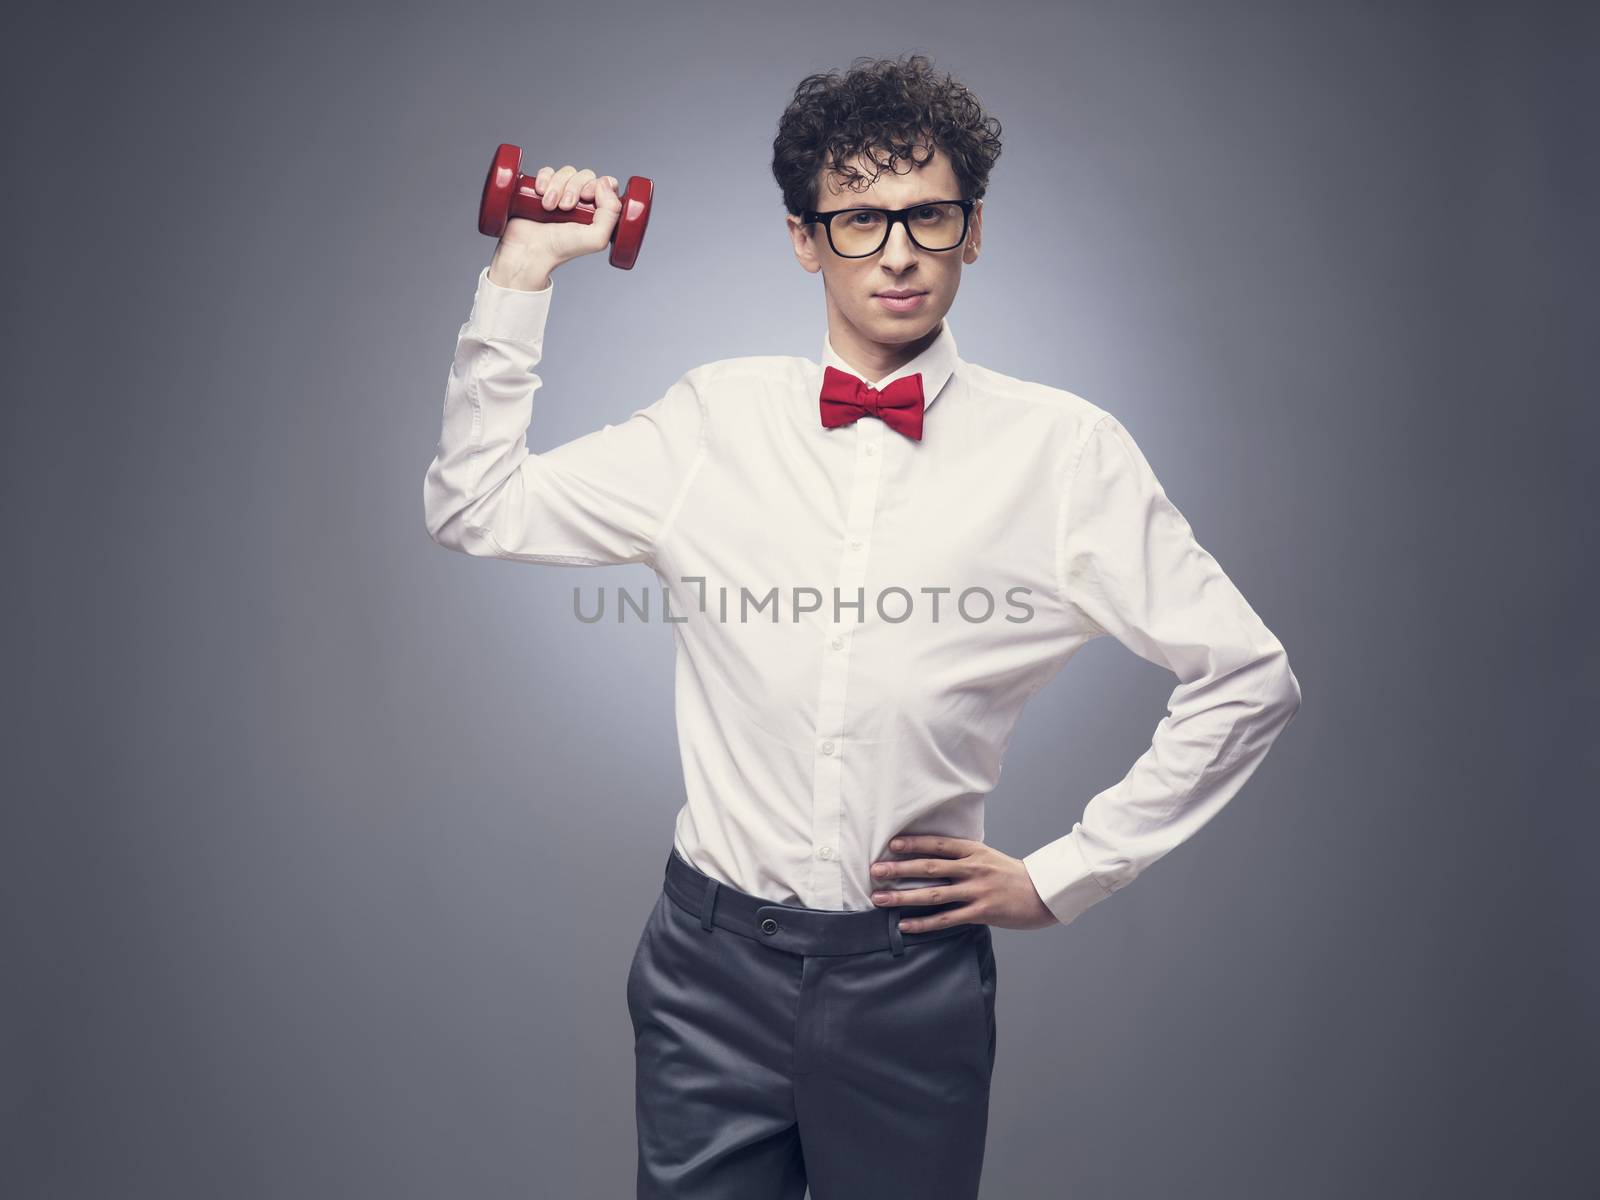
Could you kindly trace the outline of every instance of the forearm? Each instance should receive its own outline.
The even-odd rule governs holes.
[[[1023,858],[1044,902],[1064,924],[1131,882],[1148,867],[1196,834],[1241,790],[1299,708],[1300,686],[1275,638],[1271,646],[1236,668],[1177,686],[1169,702],[1170,714],[1158,724],[1150,746],[1118,782],[1093,797],[1069,833]]]
[[[446,385],[440,435],[435,454],[424,479],[425,529],[438,544],[471,554],[493,556],[498,553],[493,530],[502,509],[514,500],[504,490],[518,482],[514,477],[528,453],[526,437],[532,415],[533,395],[542,383],[533,370],[541,360],[544,326],[550,298],[550,278],[543,265],[519,259],[504,260],[497,256],[504,278],[523,285],[544,280],[545,289],[499,284],[492,278],[478,290],[470,317],[460,330]]]

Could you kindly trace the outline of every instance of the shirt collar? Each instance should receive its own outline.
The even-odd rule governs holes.
[[[932,406],[953,374],[960,360],[948,317],[942,319],[940,333],[919,355],[879,380],[866,380],[869,385],[879,390],[900,377],[918,373],[922,375],[925,411]],[[823,368],[830,366],[859,377],[858,372],[844,361],[834,350],[830,336],[825,333],[820,361]]]

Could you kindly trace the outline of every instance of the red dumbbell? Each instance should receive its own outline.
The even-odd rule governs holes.
[[[502,142],[495,153],[485,180],[479,211],[478,226],[480,233],[499,238],[512,216],[543,222],[569,222],[592,223],[596,209],[593,203],[580,200],[570,209],[545,209],[535,187],[535,178],[520,173],[521,147]],[[653,182],[645,177],[631,176],[620,198],[622,209],[611,239],[610,264],[621,269],[631,269],[637,257],[648,222],[653,196]]]

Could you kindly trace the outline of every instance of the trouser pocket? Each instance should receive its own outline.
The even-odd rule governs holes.
[[[629,1015],[637,1035],[642,1008],[641,988],[643,981],[643,967],[654,925],[667,898],[664,892],[659,894],[644,923],[635,947],[626,978],[626,996]]]
[[[972,957],[987,1042],[987,1054],[990,1071],[993,1067],[997,1044],[996,1002],[997,990],[997,965],[994,951],[991,927],[986,924],[979,924],[971,940]]]

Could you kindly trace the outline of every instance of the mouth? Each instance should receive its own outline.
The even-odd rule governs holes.
[[[910,312],[920,307],[925,301],[928,295],[927,291],[902,290],[875,293],[874,297],[884,309],[893,312]]]

